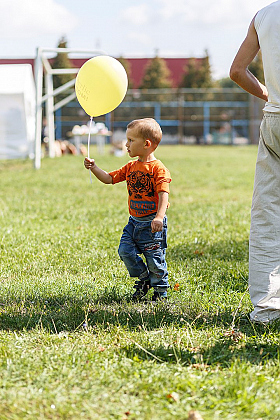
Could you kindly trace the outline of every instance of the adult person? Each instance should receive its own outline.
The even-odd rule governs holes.
[[[250,315],[252,321],[268,323],[280,317],[280,0],[278,0],[259,11],[254,17],[249,27],[247,35],[235,57],[230,70],[230,78],[249,93],[266,101],[263,118],[260,129],[260,136],[256,166],[253,196],[252,201],[250,237],[249,244],[249,292],[254,308]],[[265,86],[248,70],[248,66],[261,49],[265,80]]]

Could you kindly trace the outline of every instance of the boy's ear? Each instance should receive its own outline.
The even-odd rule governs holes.
[[[152,143],[151,140],[147,139],[146,138],[144,147],[149,148],[150,147]]]

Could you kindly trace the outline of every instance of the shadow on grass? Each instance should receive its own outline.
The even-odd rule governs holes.
[[[54,334],[64,331],[72,332],[83,331],[86,323],[86,330],[94,335],[96,330],[109,334],[117,327],[121,327],[126,332],[131,331],[135,338],[135,332],[146,333],[146,338],[154,331],[171,329],[167,334],[167,338],[159,339],[160,345],[150,348],[143,343],[143,337],[139,336],[139,343],[128,335],[128,345],[117,350],[126,356],[135,360],[152,360],[157,363],[178,363],[182,365],[189,365],[196,369],[206,369],[213,366],[228,367],[234,360],[242,360],[252,364],[258,364],[273,360],[279,360],[279,342],[272,339],[278,335],[280,325],[280,321],[269,326],[255,325],[248,322],[236,320],[234,327],[238,335],[231,334],[234,319],[231,311],[224,310],[217,314],[195,311],[181,302],[172,301],[160,303],[155,305],[150,302],[135,304],[126,299],[119,302],[105,302],[109,299],[108,294],[105,301],[96,302],[62,297],[48,297],[44,300],[17,302],[13,301],[1,306],[0,325],[1,330],[16,331],[26,331],[39,328]],[[195,346],[183,345],[176,341],[177,331],[180,336],[187,336],[212,335],[214,330],[217,336],[214,341],[209,339],[209,347],[203,339],[203,344],[199,344],[199,339],[194,338]]]
[[[50,331],[55,332],[75,330],[85,319],[94,325],[108,324],[126,326],[132,330],[143,324],[149,329],[156,329],[163,325],[175,325],[179,327],[186,325],[193,326],[197,329],[215,327],[228,328],[232,325],[233,319],[232,309],[224,308],[214,312],[210,312],[199,306],[192,306],[190,302],[184,302],[173,297],[165,302],[154,303],[148,299],[144,302],[134,303],[129,296],[125,297],[118,294],[116,289],[112,288],[109,292],[104,292],[95,299],[86,297],[80,298],[68,297],[64,295],[58,296],[46,296],[32,300],[27,297],[23,300],[12,299],[5,304],[0,303],[0,328],[6,330],[34,329],[39,323],[44,327],[46,323],[51,326]],[[249,320],[242,326],[253,328],[263,327],[251,324]],[[239,323],[238,318],[235,324]]]
[[[218,315],[212,315],[199,313],[199,307],[196,312],[184,303],[177,301],[162,302],[155,304],[148,300],[146,302],[136,303],[124,298],[114,295],[113,289],[111,299],[110,294],[102,295],[97,299],[93,300],[69,298],[63,296],[57,297],[46,297],[43,299],[19,301],[11,300],[5,304],[1,304],[0,323],[0,329],[5,330],[29,330],[40,327],[46,329],[52,333],[58,333],[62,331],[75,331],[86,322],[88,326],[94,327],[99,326],[106,328],[106,326],[122,326],[132,331],[139,329],[139,326],[150,331],[166,326],[174,325],[180,327],[186,324],[190,324],[195,325],[195,328],[213,327],[219,324],[224,327],[229,326],[232,320],[232,314],[224,312]]]
[[[279,361],[280,357],[279,344],[260,344],[249,342],[245,344],[241,342],[238,345],[230,340],[222,340],[214,345],[206,349],[187,349],[173,345],[168,348],[161,346],[154,348],[145,348],[136,342],[127,347],[122,349],[125,356],[137,361],[151,360],[157,363],[170,363],[179,364],[185,366],[190,366],[194,369],[203,370],[212,369],[214,365],[223,368],[228,368],[236,361],[259,365],[275,360]]]
[[[249,316],[243,317],[233,325],[233,316],[226,312],[217,316],[208,317],[207,321],[201,318],[192,320],[190,318],[186,328],[190,337],[193,331],[204,330],[209,332],[214,326],[221,329],[219,335],[213,345],[209,339],[209,345],[205,344],[195,347],[182,345],[180,342],[173,341],[164,346],[162,345],[152,348],[141,345],[135,341],[121,350],[125,356],[137,361],[149,360],[158,363],[172,363],[184,366],[189,366],[194,369],[206,371],[211,370],[215,366],[222,368],[229,368],[235,361],[258,365],[264,364],[270,361],[280,361],[279,335],[280,325],[280,319],[269,325],[254,324],[249,320]],[[231,326],[225,330],[224,327]]]

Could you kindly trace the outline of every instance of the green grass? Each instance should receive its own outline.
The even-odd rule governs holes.
[[[0,161],[0,233],[0,419],[105,419],[150,420],[187,419],[190,409],[198,410],[204,419],[279,419],[280,413],[279,323],[265,327],[253,325],[241,318],[252,310],[247,288],[248,268],[248,243],[254,171],[257,147],[205,147],[161,146],[156,154],[171,171],[172,179],[170,199],[167,261],[171,287],[168,301],[155,306],[150,303],[132,303],[133,283],[116,252],[122,229],[128,218],[126,185],[106,186],[94,179],[91,186],[89,175],[83,167],[83,158],[74,156],[43,160],[40,171],[33,170],[31,161]],[[127,157],[118,158],[107,154],[103,156],[96,155],[97,163],[107,170],[118,168],[127,161]],[[93,146],[90,155],[97,154]],[[180,290],[173,290],[177,282]]]

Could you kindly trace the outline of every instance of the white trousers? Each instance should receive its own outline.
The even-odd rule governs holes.
[[[271,113],[265,112],[260,129],[260,137],[256,167],[253,197],[252,201],[251,218],[251,224],[249,246],[249,291],[254,310],[250,315],[252,320],[266,323],[280,317],[280,113]]]

